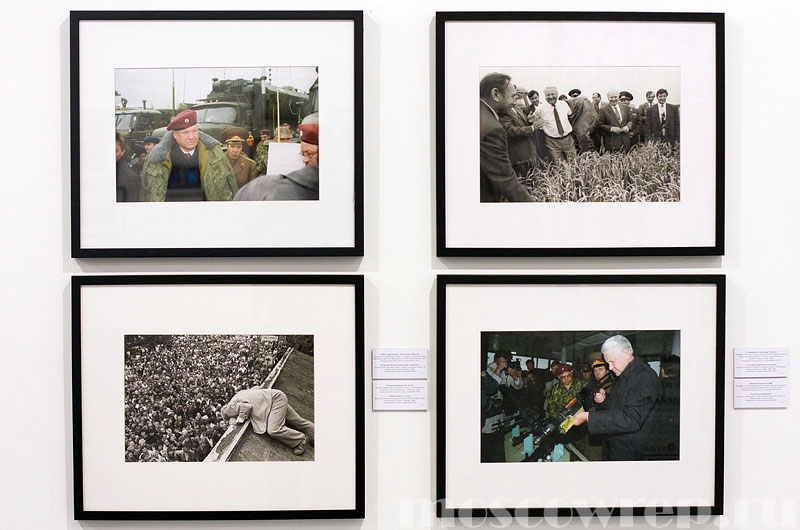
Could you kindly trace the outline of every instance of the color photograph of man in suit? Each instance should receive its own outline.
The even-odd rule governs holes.
[[[656,141],[666,142],[673,146],[680,142],[680,118],[677,106],[667,103],[668,91],[662,88],[657,91],[656,96],[658,103],[649,109],[648,114],[648,127],[650,139]]]

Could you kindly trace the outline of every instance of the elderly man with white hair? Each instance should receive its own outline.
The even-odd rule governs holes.
[[[644,452],[650,441],[651,433],[658,420],[657,410],[662,398],[662,388],[657,374],[648,364],[634,356],[631,344],[627,338],[621,335],[616,335],[606,340],[602,346],[601,351],[610,369],[617,377],[612,394],[608,395],[601,389],[594,398],[598,404],[605,403],[604,409],[576,414],[575,426],[587,422],[590,434],[607,434],[605,453],[606,460],[641,460]]]

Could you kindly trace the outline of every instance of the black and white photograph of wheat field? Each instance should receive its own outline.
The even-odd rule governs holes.
[[[681,78],[680,67],[662,66],[557,66],[487,66],[480,68],[481,202],[677,202],[681,201],[680,124]]]

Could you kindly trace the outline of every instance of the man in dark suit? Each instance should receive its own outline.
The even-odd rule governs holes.
[[[596,117],[596,122],[591,134],[591,139],[593,146],[593,150],[600,151],[602,146],[602,132],[598,125],[601,106],[603,106],[601,94],[597,92],[593,93],[591,98],[593,107]]]
[[[647,449],[653,443],[653,431],[659,419],[658,411],[662,400],[663,392],[657,373],[645,362],[634,356],[632,347],[628,339],[620,334],[606,340],[601,349],[603,355],[611,370],[617,377],[610,395],[601,389],[594,395],[594,401],[599,404],[605,403],[604,409],[578,413],[575,417],[575,427],[587,421],[589,433],[608,435],[605,442],[604,455],[606,460],[622,461],[641,460],[645,458]]]
[[[526,119],[526,112],[531,106],[526,104],[527,92],[524,88],[517,87],[514,102],[509,108],[508,113],[504,116],[500,116],[500,122],[506,132],[509,152],[509,157],[516,174],[521,178],[526,176],[532,168],[539,165],[539,158],[534,138],[536,128]]]
[[[651,89],[646,92],[646,102],[642,104],[638,107],[637,118],[637,124],[635,124],[635,133],[637,133],[639,138],[639,142],[643,143],[649,139],[648,124],[648,117],[647,117],[649,109],[654,106],[655,94]]]
[[[537,128],[534,135],[534,142],[536,146],[538,156],[543,163],[551,163],[549,152],[547,151],[544,132],[541,128]],[[528,110],[528,116],[536,110],[540,103],[540,96],[537,90],[530,90],[528,94],[531,104]]]
[[[666,103],[668,93],[666,89],[660,88],[656,94],[658,104],[650,108],[648,112],[648,128],[650,140],[666,142],[673,146],[680,142],[680,122],[679,111],[677,106]]]
[[[632,127],[632,119],[630,108],[626,105],[619,105],[619,91],[613,90],[608,92],[608,105],[601,107],[598,126],[602,134],[604,147],[605,151],[611,152],[618,151],[627,152],[630,147],[630,142],[629,133]]]
[[[510,161],[507,136],[499,117],[508,115],[510,107],[513,103],[516,90],[509,75],[498,73],[490,73],[481,80],[479,92],[480,146],[480,202],[533,202],[532,197],[519,181]]]
[[[581,96],[581,91],[578,89],[573,89],[569,91],[569,98],[567,102],[572,112],[569,116],[569,120],[573,128],[573,136],[579,153],[583,153],[589,151],[593,146],[591,135],[596,127],[598,117],[593,104],[585,97]]]

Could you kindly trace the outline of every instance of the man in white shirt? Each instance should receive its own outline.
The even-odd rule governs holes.
[[[521,369],[516,369],[510,365],[512,354],[505,350],[500,350],[494,354],[494,361],[488,364],[486,370],[486,374],[503,386],[511,387],[517,390],[523,388],[523,381],[521,375]]]
[[[679,142],[680,136],[680,119],[678,107],[674,105],[666,103],[668,93],[666,89],[662,88],[657,91],[656,96],[658,104],[651,107],[648,111],[647,125],[650,139],[654,141],[668,142],[671,146]]]
[[[564,159],[569,160],[574,159],[577,155],[574,141],[572,137],[572,127],[568,118],[571,113],[569,105],[564,101],[558,100],[558,88],[552,86],[544,88],[545,103],[540,105],[534,113],[534,117],[544,120],[543,130],[546,136],[545,142],[552,164]]]

